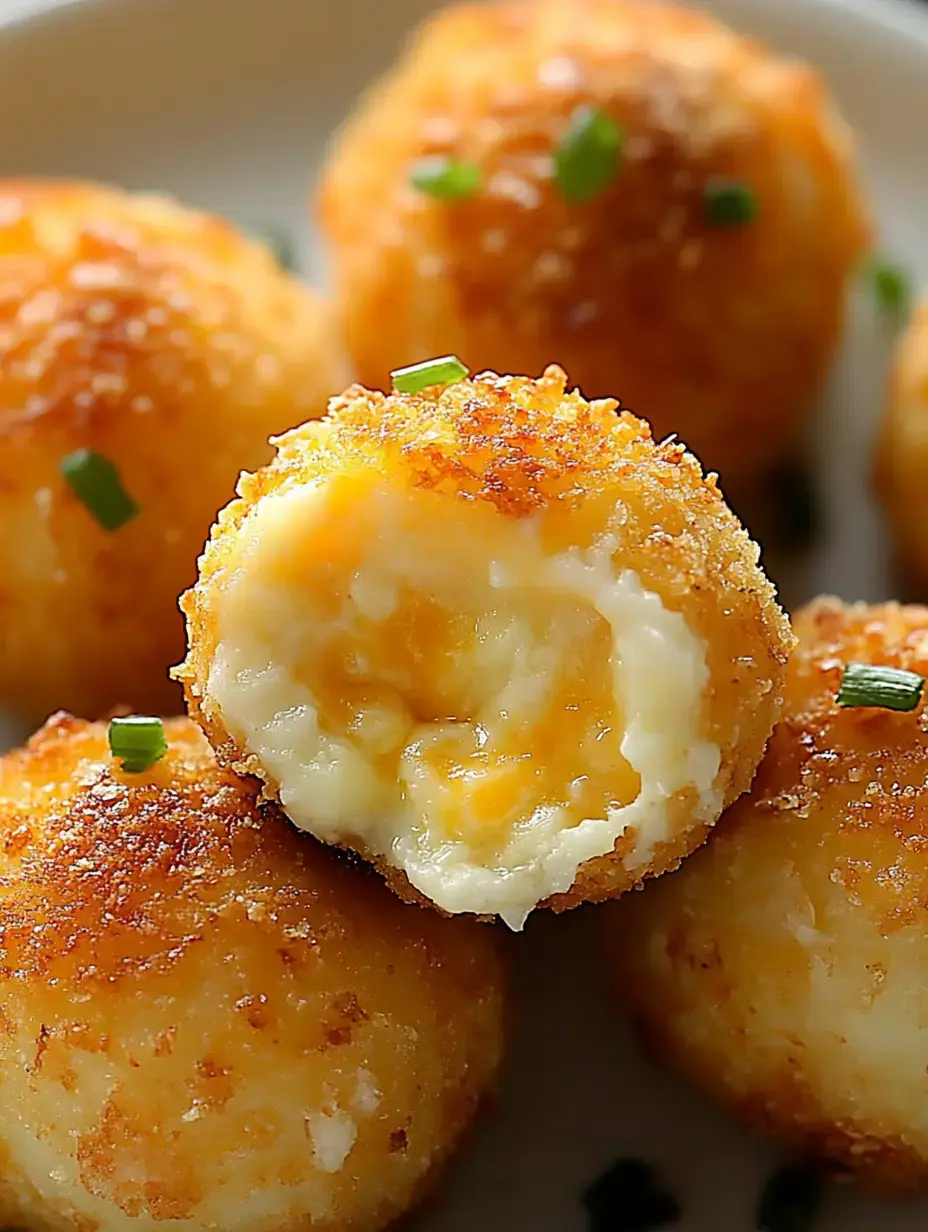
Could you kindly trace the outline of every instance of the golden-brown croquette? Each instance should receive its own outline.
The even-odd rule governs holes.
[[[239,494],[214,527],[195,588],[184,598],[190,651],[181,673],[189,705],[226,764],[262,777],[296,824],[375,861],[397,890],[450,911],[499,916],[516,929],[539,902],[559,909],[617,894],[675,865],[703,839],[723,807],[748,787],[778,712],[791,634],[751,542],[697,463],[679,444],[655,444],[646,425],[608,400],[592,403],[567,390],[565,373],[553,366],[538,380],[489,374],[408,395],[383,395],[355,386],[333,402],[329,417],[282,437],[276,462],[240,483]]]
[[[883,664],[928,674],[928,608],[850,605],[823,598],[800,613],[794,624],[800,642],[791,660],[784,713],[751,790],[722,818],[709,843],[675,874],[605,911],[609,955],[627,1003],[658,1051],[749,1122],[882,1188],[903,1188],[928,1180],[928,1114],[925,1097],[928,1068],[928,793],[928,710],[924,701],[913,713],[839,707],[835,700],[845,663]]]
[[[535,373],[552,361],[563,365],[590,399],[620,392],[626,404],[653,424],[656,438],[674,432],[731,487],[790,451],[826,371],[841,323],[846,278],[868,235],[867,218],[854,171],[851,138],[815,70],[736,35],[708,15],[670,4],[628,0],[499,1],[448,7],[426,23],[397,67],[370,93],[333,145],[318,199],[318,216],[332,246],[340,307],[358,381],[382,389],[391,367],[451,351],[475,369]],[[555,173],[555,156],[587,108],[620,126],[621,152],[612,181],[587,201],[568,200]],[[410,177],[444,158],[480,179],[476,191],[451,199],[418,190]],[[575,163],[602,167],[610,142],[595,132]],[[757,217],[738,222],[753,204]]]
[[[168,756],[145,775],[125,775],[110,758],[105,726],[58,715],[23,749],[0,759],[0,1080],[4,1113],[0,1136],[0,1219],[5,1227],[110,1232],[163,1227],[265,1232],[311,1227],[322,1232],[374,1232],[419,1197],[470,1122],[500,1060],[503,1010],[499,959],[490,930],[403,907],[376,877],[294,831],[274,805],[258,808],[256,787],[219,767],[197,727],[184,718],[167,722]]]
[[[907,328],[898,341],[892,363],[883,422],[878,446],[876,476],[877,486],[892,532],[894,553],[905,585],[913,598],[928,599],[928,300],[924,300],[917,307]]]
[[[161,199],[70,182],[0,181],[0,673],[0,703],[35,719],[61,706],[93,718],[119,702],[158,712],[178,710],[181,698],[167,671],[183,654],[183,628],[176,597],[195,577],[195,562],[214,516],[231,494],[238,472],[269,460],[268,436],[324,411],[326,398],[340,386],[327,313],[313,295],[280,269],[263,246],[241,236],[225,222]],[[113,463],[140,514],[117,531],[109,533],[79,500],[61,473],[61,461],[86,448]]]

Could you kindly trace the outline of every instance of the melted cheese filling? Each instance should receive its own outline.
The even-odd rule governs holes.
[[[630,830],[626,866],[640,866],[669,831],[668,801],[682,790],[693,792],[693,819],[717,815],[718,747],[700,738],[703,691],[708,679],[704,642],[632,572],[615,569],[615,541],[603,527],[585,549],[553,544],[539,519],[509,519],[492,507],[419,490],[397,490],[376,476],[355,474],[263,497],[241,528],[234,568],[222,583],[217,606],[217,646],[206,691],[232,736],[258,761],[294,823],[327,842],[356,846],[402,869],[413,886],[445,911],[497,914],[515,929],[541,900],[570,888],[582,864],[609,851]]]

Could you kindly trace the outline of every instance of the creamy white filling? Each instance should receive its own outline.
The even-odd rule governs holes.
[[[537,523],[481,512],[461,503],[454,521],[441,522],[441,499],[430,493],[397,493],[383,487],[364,501],[366,524],[356,531],[364,551],[341,595],[336,627],[386,620],[397,608],[401,586],[438,597],[447,608],[484,603],[488,616],[477,616],[475,641],[452,666],[471,712],[451,722],[417,722],[402,705],[368,707],[349,733],[332,729],[310,688],[294,676],[294,666],[309,655],[325,655],[333,624],[316,613],[307,586],[255,566],[281,560],[307,529],[327,517],[325,487],[299,487],[262,499],[244,526],[238,568],[221,589],[217,607],[218,641],[206,692],[232,734],[260,762],[293,822],[328,842],[358,842],[402,869],[416,889],[446,911],[496,914],[517,930],[539,901],[569,889],[583,863],[612,851],[617,839],[634,826],[634,844],[624,863],[638,868],[670,831],[670,800],[683,790],[694,792],[693,821],[715,818],[722,804],[715,784],[720,762],[719,747],[701,738],[703,692],[708,681],[705,642],[630,570],[615,570],[616,539],[606,532],[590,550],[545,554]],[[603,817],[584,817],[565,805],[532,807],[511,826],[502,845],[488,857],[467,840],[450,838],[435,818],[454,808],[469,772],[449,776],[430,752],[437,747],[469,750],[543,710],[574,633],[600,617],[610,626],[612,686],[624,727],[620,753],[640,778],[640,791],[632,803],[607,809]],[[542,640],[528,638],[518,619],[505,615],[512,594],[546,603],[555,595],[577,601]],[[394,775],[385,778],[375,757],[399,749]]]

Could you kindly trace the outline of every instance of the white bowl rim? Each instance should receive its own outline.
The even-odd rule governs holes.
[[[788,0],[792,7],[816,8],[824,13],[838,11],[861,22],[893,33],[907,40],[916,40],[928,50],[928,5],[919,0]],[[0,35],[6,37],[35,32],[36,27],[44,26],[67,10],[69,14],[92,17],[95,12],[114,8],[118,5],[140,4],[143,0],[0,0]],[[711,7],[710,3],[693,0],[681,0],[692,7]],[[754,0],[761,9],[772,0]],[[787,0],[778,0],[785,5]]]

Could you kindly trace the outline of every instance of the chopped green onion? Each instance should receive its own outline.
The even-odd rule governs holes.
[[[60,463],[60,472],[74,493],[105,530],[113,533],[140,513],[139,507],[123,486],[118,470],[108,458],[88,449],[80,449],[63,458]]]
[[[755,1223],[758,1232],[810,1232],[820,1209],[825,1184],[821,1175],[807,1168],[791,1164],[780,1169],[771,1176],[765,1186],[757,1207]]]
[[[469,369],[455,356],[448,356],[426,361],[392,371],[391,376],[394,390],[400,393],[411,394],[419,393],[429,387],[454,383],[468,377]]]
[[[584,1193],[582,1200],[587,1213],[589,1232],[649,1232],[678,1222],[682,1214],[679,1202],[664,1186],[654,1169],[642,1159],[626,1158],[614,1162]]]
[[[864,265],[864,274],[872,289],[877,305],[883,315],[897,321],[905,318],[908,312],[911,298],[911,283],[908,273],[902,266],[881,258],[873,258]]]
[[[720,228],[742,226],[753,221],[757,217],[758,203],[754,192],[746,183],[725,177],[719,176],[710,178],[704,186],[704,206],[706,218],[711,226]]]
[[[564,198],[571,203],[584,203],[601,194],[616,178],[620,169],[624,132],[610,116],[598,109],[584,105],[577,108],[571,117],[569,127],[554,156],[556,182]]]
[[[111,719],[108,735],[112,756],[121,760],[122,770],[128,773],[141,773],[149,769],[166,755],[168,748],[162,721],[158,718],[134,715]]]
[[[423,158],[415,163],[410,174],[410,184],[424,194],[447,200],[461,199],[472,195],[478,191],[481,185],[481,172],[477,165],[466,161],[456,160],[444,155],[436,155]]]
[[[298,272],[299,266],[295,246],[291,237],[280,228],[272,224],[255,224],[248,228],[251,235],[266,246],[283,270],[293,273]]]
[[[837,698],[838,705],[849,707],[876,707],[904,712],[914,710],[920,702],[926,677],[904,669],[858,663],[848,663],[845,667]]]

